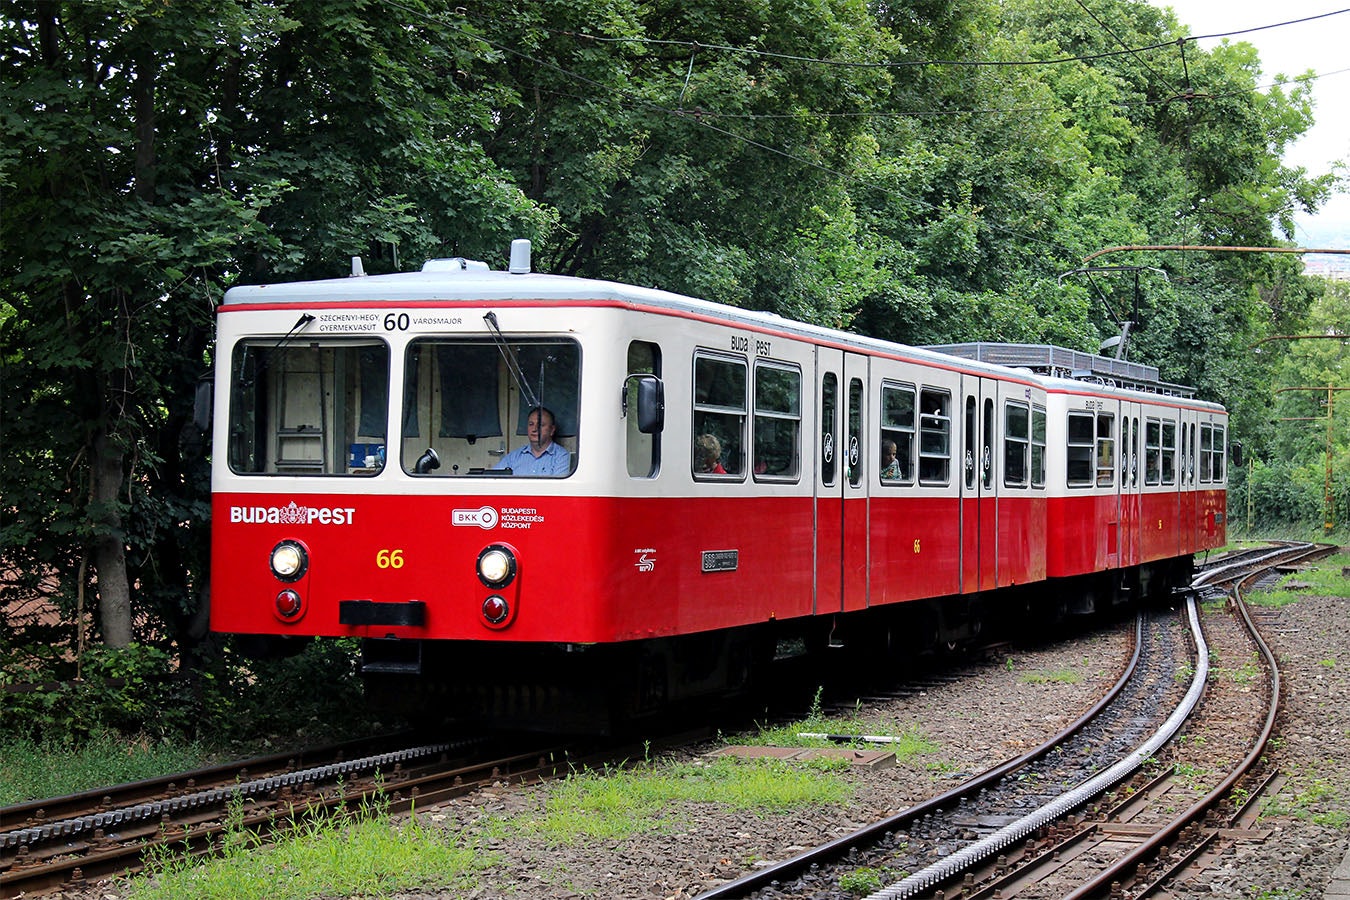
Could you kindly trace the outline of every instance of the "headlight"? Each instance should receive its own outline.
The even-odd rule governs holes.
[[[271,553],[270,560],[271,571],[278,579],[288,582],[293,582],[304,576],[308,566],[308,556],[304,547],[296,541],[288,540],[282,542],[275,546]]]
[[[514,555],[510,549],[502,545],[493,544],[487,547],[479,554],[476,566],[478,577],[485,585],[495,588],[504,587],[514,579],[517,569],[517,563]]]

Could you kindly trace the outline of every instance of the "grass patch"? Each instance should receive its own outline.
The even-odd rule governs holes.
[[[1292,787],[1287,787],[1276,796],[1265,802],[1261,810],[1261,817],[1285,816],[1313,822],[1320,825],[1342,829],[1350,820],[1350,815],[1342,807],[1338,789],[1330,782],[1313,771],[1296,779]]]
[[[905,870],[895,870],[883,868],[862,867],[843,874],[839,880],[839,889],[854,896],[862,896],[878,892],[890,882],[903,880],[909,873]]]
[[[1308,596],[1350,598],[1350,579],[1341,574],[1344,567],[1350,566],[1350,555],[1341,553],[1319,560],[1312,566],[1283,576],[1271,590],[1255,592],[1246,597],[1252,605],[1278,608]],[[1290,583],[1297,583],[1301,586],[1295,591],[1287,587]]]
[[[887,734],[885,729],[879,729],[855,719],[809,718],[798,723],[762,730],[756,735],[743,740],[747,745],[785,747],[829,747],[846,746],[893,752],[899,765],[918,755],[937,752],[940,748],[926,736],[917,725],[899,734]],[[856,735],[856,740],[839,742],[822,738],[802,737],[802,734],[829,734],[843,737]],[[882,743],[863,741],[863,735],[878,735],[894,738],[893,742]]]
[[[1245,595],[1244,598],[1250,605],[1268,608],[1278,608],[1288,605],[1306,597],[1306,593],[1275,589],[1268,591],[1261,591]]]
[[[820,707],[819,692],[808,716],[798,722],[770,728],[761,728],[756,735],[743,738],[741,742],[748,745],[762,746],[814,748],[836,746],[848,746],[893,752],[899,765],[917,755],[937,752],[939,748],[915,725],[897,735],[889,725],[866,721],[855,714],[845,717],[825,716]],[[856,736],[857,740],[842,743],[821,738],[802,737],[801,734],[824,734],[842,736]],[[863,735],[877,735],[895,738],[894,742],[885,744],[862,741]]]
[[[868,728],[866,724],[856,720],[808,719],[796,724],[766,729],[743,741],[749,745],[783,747],[823,747],[846,746],[893,752],[898,765],[920,754],[936,753],[939,749],[916,725],[899,734],[885,734],[883,729]],[[843,742],[799,736],[803,733],[828,734],[842,736],[856,736],[856,740]],[[879,735],[895,738],[894,742],[880,743],[863,741],[863,735]]]
[[[130,739],[107,732],[93,735],[81,743],[36,743],[27,739],[13,739],[0,742],[0,806],[95,789],[211,765],[211,752],[202,745],[152,741],[146,738]]]
[[[666,807],[679,803],[715,804],[760,816],[806,806],[843,803],[853,796],[852,788],[829,767],[771,759],[744,759],[722,756],[711,760],[686,763],[657,763],[630,770],[582,771],[541,787],[545,797],[539,813],[496,819],[486,825],[486,840],[519,840],[521,833],[535,835],[551,846],[571,845],[587,841],[614,842],[642,833],[667,830],[673,824],[661,815]]]
[[[127,880],[128,900],[174,900],[187,896],[197,900],[235,900],[252,897],[274,900],[307,900],[340,896],[384,897],[430,885],[466,892],[476,887],[478,874],[493,865],[493,856],[464,845],[459,838],[433,827],[422,826],[414,819],[394,823],[384,811],[365,809],[360,817],[342,813],[306,824],[269,845],[255,835],[236,828],[229,829],[222,854],[205,862],[168,851],[150,857],[146,874]]]
[[[646,763],[636,768],[577,772],[564,779],[538,786],[543,802],[537,812],[487,818],[468,832],[452,832],[412,820],[395,822],[381,808],[366,808],[360,815],[340,814],[307,824],[269,844],[244,829],[227,825],[223,851],[205,862],[171,850],[152,855],[145,874],[126,881],[128,900],[165,900],[188,896],[198,900],[234,900],[245,896],[276,900],[313,900],[338,896],[385,897],[430,888],[460,896],[477,889],[485,872],[500,871],[500,860],[488,848],[493,841],[518,841],[530,835],[552,846],[619,841],[638,834],[677,829],[680,821],[663,813],[673,803],[709,803],[761,816],[807,806],[848,802],[854,791],[842,777],[819,766],[771,759],[746,760],[726,757],[689,763]]]
[[[1260,662],[1260,657],[1254,654],[1238,668],[1221,666],[1219,654],[1211,649],[1210,654],[1210,679],[1215,680],[1219,679],[1228,680],[1240,685],[1248,685],[1259,681],[1265,677],[1265,671]]]

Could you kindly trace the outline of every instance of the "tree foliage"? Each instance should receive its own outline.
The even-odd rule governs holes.
[[[202,449],[187,426],[195,381],[211,366],[212,310],[229,283],[339,275],[348,256],[363,255],[371,272],[415,267],[428,256],[465,255],[500,261],[511,237],[532,237],[541,269],[648,284],[912,343],[978,340],[1052,342],[1092,351],[1139,307],[1130,355],[1234,408],[1234,429],[1263,451],[1308,449],[1265,423],[1277,369],[1245,351],[1255,340],[1331,316],[1294,258],[1249,254],[1119,254],[1102,260],[1147,266],[1137,299],[1129,277],[1065,275],[1096,249],[1127,244],[1270,245],[1290,236],[1293,212],[1316,207],[1334,186],[1330,176],[1285,167],[1281,152],[1313,123],[1307,85],[1289,80],[1271,88],[1252,47],[1237,42],[1202,51],[1167,13],[1139,0],[1070,6],[1048,0],[916,0],[898,5],[839,0],[499,2],[456,8],[419,0],[228,0],[222,3],[97,0],[10,4],[0,27],[0,242],[0,343],[4,421],[0,532],[14,596],[56,592],[69,624],[78,605],[98,610],[97,637],[115,647],[146,640],[199,649],[207,584],[208,484]],[[1333,377],[1308,361],[1300,377]]]

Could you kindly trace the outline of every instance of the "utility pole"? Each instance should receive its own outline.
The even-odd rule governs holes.
[[[1325,419],[1327,423],[1324,501],[1324,534],[1330,534],[1335,528],[1335,516],[1333,492],[1333,456],[1334,396],[1336,392],[1350,390],[1350,387],[1339,387],[1329,384],[1324,387],[1320,386],[1303,386],[1280,388],[1275,393],[1291,391],[1325,391],[1327,414],[1323,417],[1290,417],[1282,418],[1278,421],[1320,421]]]

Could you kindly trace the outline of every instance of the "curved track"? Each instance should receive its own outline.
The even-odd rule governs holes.
[[[1147,765],[1189,717],[1220,713],[1194,712],[1205,687],[1208,657],[1191,596],[1189,600],[1192,639],[1199,652],[1190,654],[1190,687],[1179,701],[1159,679],[1177,647],[1159,639],[1157,621],[1139,629],[1136,656],[1158,653],[1164,661],[1142,680],[1156,683],[1136,693],[1155,698],[1131,709],[1122,685],[1141,678],[1136,662],[1105,699],[1071,728],[1040,747],[956,789],[891,818],[700,895],[699,900],[753,896],[816,896],[837,889],[839,875],[862,865],[912,873],[870,896],[869,900],[896,900],[908,897],[1042,897],[1144,896],[1212,854],[1218,841],[1240,839],[1231,829],[1251,819],[1252,802],[1272,783],[1256,766],[1274,729],[1279,701],[1279,674],[1274,659],[1239,601],[1231,605],[1263,659],[1265,695],[1263,723],[1253,726],[1248,751],[1178,816],[1165,811],[1176,806],[1178,771]],[[1015,772],[1022,781],[1045,781],[1033,775],[1035,761],[1054,751],[1059,759],[1088,719],[1101,723],[1108,740],[1117,741],[1140,715],[1151,720],[1150,736],[1117,748],[1113,762],[1089,761],[1084,767],[1100,769],[1068,789],[1047,797],[1030,812],[1009,813],[1023,801],[998,805],[987,798]],[[1300,545],[1213,562],[1192,589],[1252,579],[1271,568],[1322,550]],[[924,845],[935,834],[933,858],[917,862],[894,848]],[[1113,785],[1119,785],[1096,806],[1087,805]],[[1247,800],[1239,806],[1230,801],[1236,796]],[[1112,715],[1110,706],[1127,709]]]

